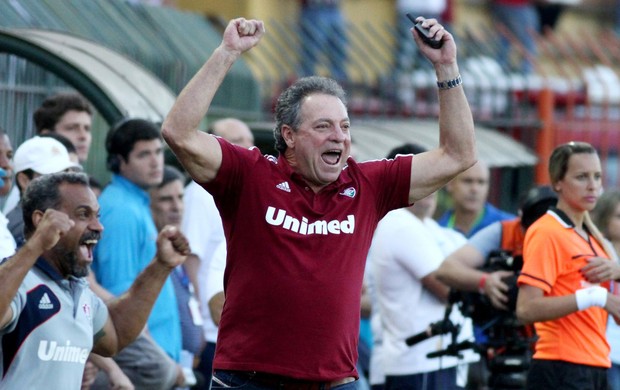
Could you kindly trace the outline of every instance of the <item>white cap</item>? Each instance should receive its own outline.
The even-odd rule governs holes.
[[[22,143],[17,149],[14,155],[14,169],[15,173],[21,172],[30,169],[40,174],[48,174],[60,172],[70,168],[82,168],[79,164],[71,161],[68,152],[64,145],[55,139],[48,137],[40,137],[36,136]]]

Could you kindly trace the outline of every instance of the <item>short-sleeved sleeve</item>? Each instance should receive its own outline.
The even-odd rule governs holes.
[[[523,255],[524,263],[521,274],[518,279],[518,285],[525,284],[540,288],[546,293],[550,292],[561,270],[561,266],[562,252],[556,239],[556,235],[549,223],[539,220],[527,230],[524,244]]]
[[[8,333],[14,330],[17,324],[17,320],[19,317],[19,315],[25,306],[27,294],[26,289],[23,284],[19,288],[17,293],[10,303],[10,307],[12,311],[12,316],[9,322],[4,328],[0,329],[0,335]]]

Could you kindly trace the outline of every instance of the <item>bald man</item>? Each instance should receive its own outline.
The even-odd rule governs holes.
[[[212,361],[214,355],[217,336],[217,327],[210,313],[208,302],[212,297],[208,296],[206,286],[211,259],[219,244],[225,241],[224,233],[219,213],[216,207],[212,196],[193,180],[185,189],[184,198],[185,207],[182,225],[182,231],[186,234],[193,252],[199,260],[199,264],[188,264],[194,269],[187,272],[195,274],[195,280],[192,281],[196,287],[199,299],[204,333],[206,344],[202,352],[198,369],[205,377],[204,389],[208,389],[211,382]],[[223,138],[232,144],[245,148],[254,147],[254,137],[249,127],[243,121],[233,118],[225,118],[213,122],[207,132]],[[223,305],[223,291],[218,298]]]
[[[487,201],[489,191],[490,173],[490,169],[484,162],[478,161],[475,165],[462,173],[445,186],[453,201],[453,209],[446,212],[438,221],[441,226],[453,228],[469,238],[478,231],[492,223],[498,221],[516,218],[513,214],[508,213],[498,209],[489,203]]]
[[[452,228],[469,238],[479,231],[497,221],[514,219],[516,216],[498,209],[487,201],[489,191],[490,171],[488,165],[479,160],[475,165],[460,174],[445,186],[453,201],[453,209],[446,212],[437,222],[442,226]],[[488,370],[484,361],[470,364],[468,375],[468,388],[481,388],[484,384],[488,375]],[[486,342],[487,338],[483,333],[483,329],[474,325],[475,340],[480,343]]]
[[[240,120],[235,118],[225,118],[216,121],[211,125],[208,131],[210,133],[223,138],[235,145],[247,148],[254,146],[254,137],[250,129],[247,124]]]

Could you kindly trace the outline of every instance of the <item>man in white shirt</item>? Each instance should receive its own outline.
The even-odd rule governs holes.
[[[382,370],[385,376],[385,389],[414,388],[428,390],[458,389],[464,385],[465,375],[457,382],[457,367],[460,363],[476,361],[478,356],[470,352],[463,352],[464,359],[460,360],[454,357],[428,358],[427,354],[445,349],[452,340],[449,334],[431,338],[409,346],[405,340],[424,331],[431,324],[444,319],[449,291],[448,287],[436,279],[435,272],[445,257],[467,241],[461,234],[439,226],[431,217],[436,205],[436,194],[432,194],[409,207],[392,211],[381,220],[375,232],[369,255],[369,271],[376,301],[373,306],[373,315],[380,318],[381,328],[372,330],[383,337],[378,352],[373,347],[373,354],[380,353],[382,361],[371,367],[371,377],[374,370]],[[473,336],[470,319],[465,320],[459,311],[453,310],[449,318],[452,322],[462,325],[458,339],[462,340]],[[425,150],[417,145],[407,144],[394,150],[388,157],[393,158],[398,154],[419,154]],[[378,322],[375,318],[372,322],[376,326]]]

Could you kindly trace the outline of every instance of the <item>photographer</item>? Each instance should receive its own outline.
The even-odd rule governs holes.
[[[482,295],[471,294],[462,296],[469,302],[461,304],[466,307],[465,314],[472,316],[476,325],[483,323],[484,334],[476,340],[480,350],[488,350],[498,346],[506,347],[504,353],[527,351],[529,342],[529,330],[519,326],[513,313],[516,299],[516,272],[520,270],[525,232],[530,225],[546,212],[549,207],[555,205],[558,197],[549,186],[533,187],[521,200],[520,217],[511,220],[497,222],[477,233],[462,247],[448,256],[437,271],[436,275],[438,279],[451,287],[460,291],[477,292]],[[508,380],[518,389],[521,379],[505,379],[492,375],[489,381],[492,387],[497,383],[504,383]],[[500,371],[504,368],[494,366],[492,371]]]
[[[547,186],[533,187],[525,196],[522,202],[520,216],[512,220],[496,222],[471,237],[466,244],[446,258],[438,270],[436,275],[439,280],[453,288],[462,291],[478,292],[486,296],[496,309],[508,310],[509,296],[508,298],[509,287],[504,279],[515,275],[513,271],[501,270],[490,272],[481,270],[492,251],[500,250],[510,252],[513,258],[521,255],[525,233],[526,229],[535,221],[546,212],[549,206],[555,205],[558,196]]]

